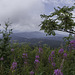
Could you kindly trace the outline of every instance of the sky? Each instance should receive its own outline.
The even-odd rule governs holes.
[[[54,6],[56,8],[58,6],[63,7],[64,5],[71,6],[75,3],[75,0],[0,0],[0,24],[3,26],[5,22],[10,21],[11,24],[12,22],[11,27],[12,28],[14,32],[23,32],[28,31],[26,32],[33,31],[39,31],[40,29],[39,23],[40,24],[42,20],[40,16],[40,14],[47,14],[47,15],[54,11]],[[73,13],[75,16],[75,11]],[[1,25],[0,28],[1,29],[2,29]]]

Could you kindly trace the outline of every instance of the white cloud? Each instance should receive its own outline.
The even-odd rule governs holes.
[[[13,30],[16,30],[19,31],[17,30],[22,31],[30,31],[35,30],[33,31],[38,30],[39,30],[38,24],[39,25],[41,20],[40,15],[42,13],[44,13],[44,5],[41,0],[0,0],[0,11],[1,9],[0,14],[0,23],[4,24],[5,20],[6,22],[9,17],[10,21],[14,24],[11,24],[14,26],[11,26],[15,29]]]
[[[37,32],[40,28],[37,26],[40,24],[41,20],[40,14],[44,13],[49,12],[48,10],[50,10],[50,12],[51,12],[53,8],[59,5],[59,6],[66,5],[72,5],[74,1],[75,0],[68,0],[70,1],[66,0],[0,0],[0,23],[3,24],[4,24],[4,22],[8,20],[8,17],[12,23],[12,29],[13,27],[15,31],[36,31],[37,29]],[[0,29],[2,29],[1,26]]]

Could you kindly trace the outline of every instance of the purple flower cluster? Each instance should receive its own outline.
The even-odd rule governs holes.
[[[39,63],[41,62],[37,59],[35,59],[34,63]]]
[[[15,49],[11,49],[12,53],[14,50]]]
[[[53,56],[55,55],[55,51],[52,51],[48,58],[49,63],[52,62],[53,62]]]
[[[67,53],[65,52],[64,54],[64,49],[61,48],[59,51],[59,54],[63,54],[63,57],[66,58],[67,57]]]
[[[74,44],[75,42],[75,40],[73,40],[69,42],[71,43],[69,44]]]
[[[17,67],[17,62],[13,62],[11,68],[12,71],[16,69],[15,68]]]
[[[27,58],[27,53],[23,53],[22,56],[22,58]]]
[[[55,51],[52,51],[51,54],[51,56],[55,55]]]
[[[57,65],[53,62],[52,61],[52,66],[55,67]]]
[[[61,69],[57,69],[55,70],[54,71],[54,75],[63,75],[63,72],[62,74]]]
[[[5,59],[2,57],[0,59],[2,61]]]
[[[48,58],[49,64],[51,61],[51,63],[54,68],[56,64],[53,62],[53,55],[55,55],[55,51],[52,51]]]
[[[53,62],[53,58],[50,54],[48,58],[49,63],[52,62]]]
[[[40,63],[39,59],[39,55],[37,55],[36,54],[34,63]]]
[[[59,52],[61,55],[64,51],[65,50],[61,48],[59,51]]]
[[[24,64],[28,65],[27,64],[27,60],[28,56],[27,53],[23,53],[22,56],[23,59],[24,57]]]
[[[43,51],[43,49],[41,48],[39,48],[39,53],[42,53]]]
[[[75,48],[75,40],[71,40],[73,41],[70,41],[71,47]]]
[[[27,64],[27,61],[24,61],[24,64]]]
[[[30,71],[30,75],[34,75],[34,72],[32,71]]]
[[[39,59],[39,55],[36,55],[35,58],[38,59]]]
[[[63,56],[65,59],[67,57],[67,53],[64,53]]]

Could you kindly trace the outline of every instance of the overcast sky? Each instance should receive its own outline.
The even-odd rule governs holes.
[[[41,19],[40,14],[48,14],[54,10],[53,8],[59,6],[61,7],[65,5],[72,6],[74,4],[75,0],[0,0],[0,22],[3,26],[4,22],[8,21],[8,17],[9,19],[9,20],[12,24],[12,26],[13,30],[17,32],[32,31],[39,31],[40,29],[40,27],[38,26],[41,22]],[[73,12],[74,14],[75,16],[75,12]],[[1,26],[0,29],[2,29]]]

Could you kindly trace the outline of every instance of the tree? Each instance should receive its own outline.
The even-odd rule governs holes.
[[[11,24],[9,22],[9,21],[5,23],[5,25],[4,30],[1,31],[0,29],[0,34],[2,34],[2,38],[0,38],[0,57],[6,57],[7,56],[9,52],[8,48],[10,44],[10,39],[11,39],[10,35],[12,34],[12,29],[9,29],[9,27]]]
[[[75,29],[74,31],[75,24],[74,19],[75,17],[73,17],[73,13],[72,12],[75,8],[75,6],[70,7],[68,6],[63,6],[62,8],[60,7],[56,8],[58,9],[54,8],[55,11],[49,15],[45,15],[44,13],[44,15],[40,15],[42,19],[43,18],[44,19],[41,23],[41,25],[40,23],[41,29],[39,30],[44,30],[44,33],[45,31],[48,35],[52,35],[50,34],[55,35],[55,30],[63,31],[66,32],[70,33],[75,34]]]

